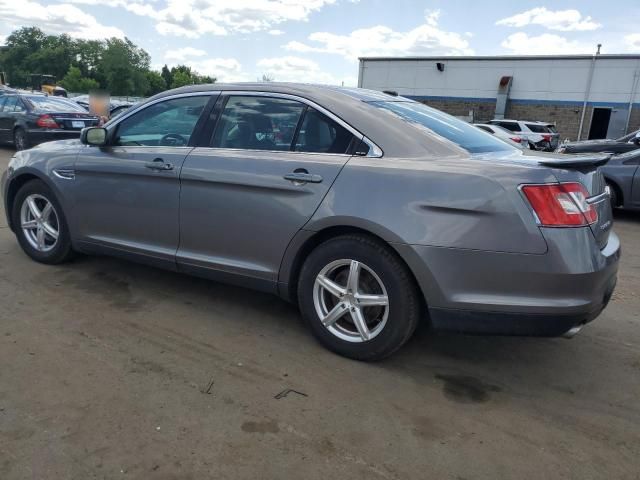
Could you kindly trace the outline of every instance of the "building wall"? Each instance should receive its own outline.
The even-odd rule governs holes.
[[[527,120],[538,120],[556,123],[562,138],[576,139],[592,60],[589,56],[577,58],[470,58],[384,59],[380,60],[362,59],[360,65],[359,86],[379,90],[395,90],[401,95],[413,98],[457,116],[467,116],[470,110],[474,110],[474,121],[484,121],[492,119],[495,113],[495,106],[498,84],[502,76],[512,76],[513,80],[505,117]],[[617,109],[627,109],[630,102],[636,75],[640,76],[640,57],[634,56],[609,58],[603,55],[596,60],[583,130],[582,139],[588,135],[593,107],[609,107]],[[640,84],[633,97],[634,109],[628,131],[639,128],[640,104]],[[436,67],[437,62],[444,63],[444,71],[440,72]]]

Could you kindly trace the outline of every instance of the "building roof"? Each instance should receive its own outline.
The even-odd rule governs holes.
[[[395,57],[359,57],[359,61],[444,61],[468,60],[491,61],[495,61],[514,60],[518,61],[537,60],[588,60],[592,59],[594,55],[586,54],[580,55],[527,55],[523,56],[513,55],[483,56],[417,56]],[[599,54],[596,58],[603,59],[617,59],[640,60],[640,54]]]

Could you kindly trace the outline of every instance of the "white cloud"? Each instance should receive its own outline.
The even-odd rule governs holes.
[[[283,56],[285,57],[263,58],[257,62],[257,68],[264,73],[274,77],[276,81],[312,83],[339,85],[343,83],[348,86],[356,86],[357,80],[355,77],[349,76],[342,78],[335,77],[324,70],[315,62],[308,59],[292,56]]]
[[[628,51],[639,53],[640,51],[640,33],[635,33],[624,36],[624,41]]]
[[[474,53],[464,36],[455,32],[449,32],[441,29],[438,25],[439,11],[427,13],[424,23],[406,32],[397,32],[386,26],[382,25],[356,30],[347,35],[341,35],[328,32],[319,32],[313,33],[308,37],[309,43],[304,43],[293,41],[286,44],[284,48],[290,51],[301,52],[321,52],[341,55],[349,59],[354,60],[361,56],[454,55],[469,55]]]
[[[7,36],[5,35],[0,35],[0,45],[5,45],[6,43]]]
[[[218,82],[232,82],[247,81],[254,78],[248,76],[243,70],[239,61],[233,58],[209,58],[198,60],[187,60],[181,63],[190,67],[200,74],[215,76]]]
[[[267,33],[271,35],[277,36],[282,35],[285,33],[283,30],[276,29],[272,29],[267,32]]]
[[[156,30],[163,35],[172,35],[197,38],[205,34],[224,35],[231,33],[247,33],[259,31],[280,32],[275,26],[287,21],[307,21],[312,13],[337,2],[338,0],[141,0],[112,0],[106,3],[98,0],[66,0],[73,3],[96,4],[121,8],[138,15],[153,18],[156,22]]]
[[[530,36],[523,32],[519,32],[511,35],[504,40],[501,44],[505,49],[510,50],[510,53],[522,55],[543,55],[566,54],[585,54],[594,53],[594,45],[577,41],[572,41],[558,35],[552,34],[544,34],[537,36]]]
[[[199,57],[206,56],[207,52],[201,49],[197,49],[192,47],[183,47],[185,48],[180,48],[166,51],[165,55],[165,59],[170,60],[182,61],[189,57]]]
[[[577,10],[573,9],[552,11],[544,7],[538,7],[497,21],[495,25],[501,25],[520,28],[529,25],[539,25],[551,30],[564,31],[586,31],[595,30],[601,27],[601,24],[597,23],[589,16],[583,17],[581,13]]]
[[[0,18],[9,28],[13,29],[25,26],[36,26],[49,33],[61,34],[66,33],[75,38],[100,39],[113,37],[124,38],[124,32],[118,28],[103,25],[97,21],[95,17],[86,13],[75,6],[65,3],[53,6],[40,4],[36,1],[24,0],[0,0]]]

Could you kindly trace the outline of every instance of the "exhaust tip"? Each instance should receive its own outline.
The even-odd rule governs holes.
[[[563,335],[563,337],[568,339],[572,338],[580,332],[584,325],[578,325],[580,326],[575,326],[566,331]]]

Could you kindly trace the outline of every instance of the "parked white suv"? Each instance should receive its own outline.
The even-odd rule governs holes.
[[[482,130],[487,132],[508,143],[512,145],[521,148],[530,148],[527,139],[508,130],[498,125],[484,124],[472,124]]]
[[[489,122],[490,124],[497,125],[517,134],[519,136],[528,141],[530,148],[537,150],[549,151],[553,151],[559,146],[559,136],[553,124],[547,122],[531,121],[526,121],[503,119],[494,119]]]

